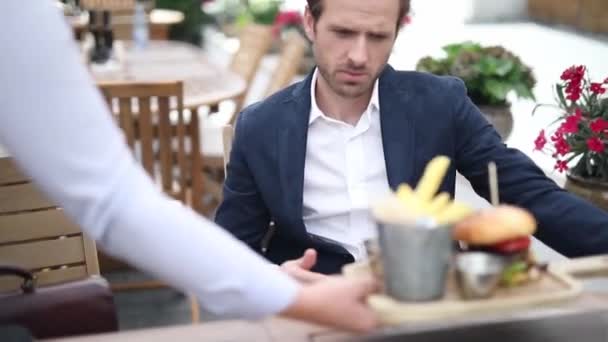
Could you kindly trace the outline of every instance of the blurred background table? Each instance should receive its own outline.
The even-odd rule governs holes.
[[[134,48],[132,41],[116,42],[117,53],[123,55],[119,57],[119,65],[113,68],[91,67],[92,72],[97,82],[131,81],[157,81],[180,80],[184,81],[184,108],[195,109],[201,106],[210,105],[239,96],[246,90],[246,82],[242,77],[225,67],[219,66],[209,61],[204,51],[190,44],[174,41],[150,41],[146,48],[139,50]]]
[[[169,33],[171,26],[183,22],[184,18],[184,13],[175,10],[165,9],[152,9],[148,14],[149,31],[150,39],[155,40],[167,40],[169,37]],[[116,39],[126,40],[132,38],[133,14],[116,14],[112,16],[112,26],[114,33]],[[84,11],[71,15],[66,15],[66,19],[71,26],[77,36],[86,31],[89,18],[88,12]]]

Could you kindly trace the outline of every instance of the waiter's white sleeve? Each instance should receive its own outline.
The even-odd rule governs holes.
[[[144,171],[132,157],[121,132],[112,120],[103,100],[82,62],[70,28],[51,0],[29,1],[0,1],[0,142],[49,197],[61,205],[72,219],[105,251],[188,292],[194,293],[205,308],[213,313],[250,318],[256,318],[280,312],[295,300],[298,284],[213,223],[197,215],[186,207],[164,196],[155,186]]]

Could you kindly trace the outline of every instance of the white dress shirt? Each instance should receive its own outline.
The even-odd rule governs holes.
[[[100,94],[84,66],[70,29],[52,1],[0,1],[0,40],[2,47],[0,62],[0,142],[51,199],[63,206],[68,215],[83,228],[84,232],[97,241],[103,250],[190,293],[194,293],[206,310],[216,314],[234,317],[260,317],[280,312],[293,302],[298,290],[298,284],[220,228],[179,203],[162,194],[132,156],[119,129],[112,119]]]
[[[311,103],[304,175],[303,204],[303,219],[308,233],[313,234],[338,243],[344,247],[358,260],[367,257],[363,242],[376,235],[375,224],[369,212],[369,206],[373,201],[386,196],[390,192],[386,171],[380,123],[380,113],[378,93],[378,81],[376,81],[370,101],[358,122],[355,126],[330,118],[321,111],[317,105],[315,93],[318,70],[314,71],[311,86]]]

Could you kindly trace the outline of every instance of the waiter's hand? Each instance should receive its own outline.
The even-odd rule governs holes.
[[[377,283],[371,279],[348,279],[336,276],[328,276],[323,279],[307,285],[303,285],[294,302],[281,314],[288,317],[304,320],[355,332],[367,332],[378,326],[378,318],[366,303],[367,297],[378,290]]]
[[[327,276],[320,273],[310,271],[315,264],[317,259],[317,254],[316,250],[312,249],[307,249],[303,255],[303,256],[298,259],[286,261],[280,266],[283,271],[295,279],[302,283],[311,283],[327,278]]]

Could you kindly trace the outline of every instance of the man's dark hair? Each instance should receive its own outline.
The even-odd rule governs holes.
[[[323,11],[323,0],[307,0],[307,4],[310,11],[315,21],[318,21]],[[398,16],[398,20],[396,24],[398,30],[404,18],[409,12],[410,10],[410,0],[399,0],[400,5],[399,10]]]

